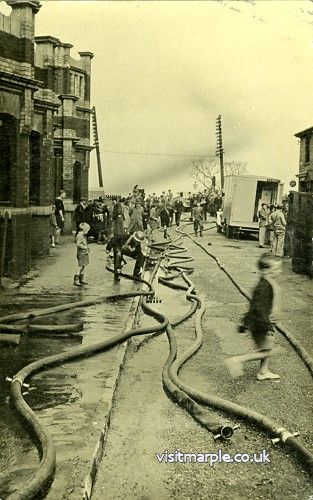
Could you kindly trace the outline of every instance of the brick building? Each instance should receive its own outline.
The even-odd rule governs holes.
[[[313,127],[304,130],[295,134],[295,135],[300,141],[299,174],[296,176],[299,177],[299,191],[313,193]]]
[[[35,38],[35,16],[40,8],[39,0],[6,0],[13,10],[10,16],[0,15],[0,45],[2,49],[0,55],[0,230],[5,212],[9,213],[9,221],[3,271],[15,278],[30,270],[31,256],[48,252],[49,244],[49,217],[54,200],[60,189],[65,189],[67,193],[66,206],[66,232],[72,231],[72,211],[80,197],[88,194],[88,175],[90,147],[90,73],[92,54],[88,52],[81,52],[79,61],[70,56],[71,45],[49,36]]]

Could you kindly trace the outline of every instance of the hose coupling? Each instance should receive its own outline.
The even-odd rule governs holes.
[[[20,379],[16,377],[12,378],[10,377],[6,377],[5,381],[9,382],[14,383],[12,382],[18,381],[20,383],[21,387],[27,388],[27,390],[30,386],[30,384],[25,383],[20,380]]]
[[[273,445],[279,442],[285,443],[288,438],[292,437],[296,437],[300,435],[299,431],[298,433],[297,431],[292,433],[287,430],[283,428],[277,430],[277,432],[280,434],[279,437],[278,437],[271,439]]]
[[[221,427],[217,433],[213,434],[213,437],[215,440],[220,438],[225,439],[230,439],[236,429],[240,428],[239,424],[234,426],[226,425],[225,426],[221,426]]]

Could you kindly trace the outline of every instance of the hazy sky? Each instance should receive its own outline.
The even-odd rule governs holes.
[[[215,120],[218,114],[222,114],[225,161],[247,161],[249,172],[280,178],[288,184],[298,171],[299,145],[293,134],[313,125],[312,103],[313,99],[312,65],[313,49],[313,1],[194,1],[114,2],[101,1],[54,1],[42,2],[42,7],[36,17],[36,35],[52,35],[73,44],[72,54],[75,58],[78,51],[92,51],[95,55],[92,64],[92,103],[96,106],[99,128],[104,180],[108,193],[126,193],[136,184],[145,187],[147,192],[158,191],[170,188],[175,192],[180,189],[191,190],[193,182],[190,177],[191,160],[200,155],[212,156],[215,151]],[[97,185],[95,153],[93,150],[90,177],[90,187]]]

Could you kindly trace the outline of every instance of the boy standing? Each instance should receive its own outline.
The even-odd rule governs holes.
[[[226,364],[233,377],[238,377],[243,374],[243,369],[244,363],[249,361],[260,360],[260,367],[257,377],[258,380],[275,379],[280,379],[279,375],[270,372],[269,367],[270,356],[273,352],[273,334],[274,330],[273,325],[278,319],[280,307],[280,291],[276,281],[277,276],[281,273],[281,262],[268,252],[259,257],[258,266],[261,276],[259,281],[253,293],[249,310],[243,319],[243,324],[238,327],[239,332],[243,332],[249,328],[257,350],[253,352],[231,358],[226,360]]]
[[[85,266],[89,264],[89,250],[87,240],[87,234],[90,229],[90,227],[87,223],[83,222],[79,225],[77,236],[76,234],[76,238],[75,238],[77,250],[78,271],[74,278],[74,285],[77,286],[87,285],[88,283],[84,281],[84,272]]]

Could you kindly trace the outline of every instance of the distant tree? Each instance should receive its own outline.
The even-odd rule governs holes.
[[[247,173],[247,162],[244,162],[232,161],[230,162],[226,162],[224,165],[224,171],[225,175],[242,175]]]
[[[192,162],[193,166],[192,171],[192,177],[195,181],[199,183],[207,189],[210,189],[212,185],[212,181],[215,176],[219,173],[220,169],[219,161],[216,157],[212,159],[207,159],[194,161]]]
[[[192,162],[193,165],[192,170],[192,178],[206,188],[209,189],[212,187],[212,183],[214,176],[217,180],[217,184],[219,184],[220,163],[218,158],[212,158],[210,159],[196,160]],[[247,162],[232,161],[224,163],[224,175],[242,175],[247,173]]]

